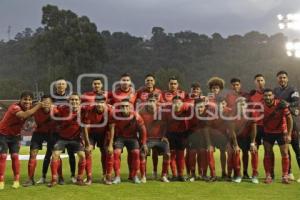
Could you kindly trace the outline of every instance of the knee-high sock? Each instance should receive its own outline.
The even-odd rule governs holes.
[[[170,167],[172,172],[172,176],[175,177],[177,176],[176,161],[176,152],[175,150],[171,150],[171,154]]]
[[[189,157],[190,159],[189,155],[190,151],[191,150],[187,149],[185,159],[186,173],[189,177],[191,174],[191,170],[189,164],[190,164]]]
[[[19,157],[18,153],[14,153],[11,155],[12,161],[12,168],[14,176],[14,180],[17,181],[19,181],[20,175],[20,164]]]
[[[271,176],[272,164],[272,159],[270,155],[266,155],[265,153],[264,160],[264,167],[266,176]]]
[[[230,176],[231,178],[233,169],[234,163],[233,165],[234,161],[234,153],[232,152],[228,152],[227,165],[227,174],[229,178]]]
[[[87,177],[90,178],[92,177],[92,153],[90,152],[86,152],[86,163],[85,168]]]
[[[129,174],[129,177],[130,179],[134,177],[131,177],[132,171],[132,164],[131,166],[132,160],[132,156],[130,152],[128,152],[127,158],[127,162]]]
[[[28,162],[28,175],[31,180],[34,176],[37,163],[36,156],[30,156],[30,158]]]
[[[132,178],[136,176],[140,166],[140,153],[139,149],[134,149],[136,150],[133,150],[130,152],[131,156],[131,168],[130,177],[132,177]]]
[[[77,180],[81,180],[79,181],[83,180],[83,177],[86,165],[86,159],[84,158],[80,158],[78,162],[78,171]]]
[[[290,161],[289,156],[283,156],[282,159],[282,175],[284,176],[288,175],[289,171],[289,165]]]
[[[197,150],[190,149],[188,154],[187,153],[186,158],[187,156],[189,157],[188,159],[189,163],[188,166],[189,164],[190,175],[195,176],[196,174],[196,162]],[[198,156],[199,158],[199,155]]]
[[[258,176],[258,153],[257,151],[255,152],[251,152],[251,158],[252,172],[252,176]]]
[[[57,172],[60,177],[63,177],[62,169],[63,167],[62,159],[60,157],[58,163],[58,168]]]
[[[216,176],[215,167],[215,162],[214,155],[213,151],[207,151],[206,153],[207,157],[206,155],[206,160],[207,160],[210,171],[210,173],[211,177],[215,177]]]
[[[114,154],[107,154],[106,157],[106,178],[107,180],[111,180],[113,167],[114,161]]]
[[[225,175],[226,173],[226,160],[227,160],[226,156],[226,152],[224,151],[220,151],[220,158],[222,171],[222,175]]]
[[[58,174],[58,170],[60,163],[60,159],[53,159],[52,157],[51,164],[51,170],[52,178],[51,182],[57,182]]]
[[[42,171],[42,175],[45,179],[48,171],[48,170],[51,160],[52,153],[52,149],[47,148],[45,156],[43,162]]]
[[[142,157],[144,158],[140,158],[140,171],[141,177],[147,176],[146,175],[146,158]]]
[[[183,176],[184,172],[185,159],[184,154],[184,150],[177,150],[176,152],[176,156],[177,172],[178,176]]]
[[[120,172],[121,162],[120,163],[121,150],[119,149],[115,149],[114,152],[114,160],[113,164],[115,173],[116,174],[114,175],[119,177],[120,176]]]
[[[241,175],[241,164],[240,155],[240,151],[236,152],[233,154],[233,159],[234,175],[236,177],[240,177]]]
[[[206,149],[201,149],[199,154],[198,152],[197,162],[198,160],[198,169],[200,169],[200,173],[199,174],[203,177],[205,177],[207,175],[208,161],[207,155],[207,151]]]
[[[162,172],[161,176],[166,176],[168,172],[169,164],[170,166],[170,160],[168,155],[167,157],[165,156],[164,155],[162,167]]]
[[[4,182],[4,178],[5,174],[6,164],[7,154],[2,153],[1,155],[0,153],[0,182]]]

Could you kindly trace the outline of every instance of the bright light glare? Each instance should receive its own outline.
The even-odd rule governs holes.
[[[283,15],[279,14],[277,16],[278,20],[281,20],[279,21],[283,20]]]
[[[300,58],[300,51],[295,51],[295,56],[296,58]]]
[[[293,53],[290,51],[285,52],[288,54],[286,55],[290,57],[293,56]]]
[[[283,23],[279,23],[278,25],[279,29],[284,29],[285,28],[285,24]]]
[[[291,42],[287,42],[286,45],[286,49],[289,50],[289,51],[294,49],[294,44]]]

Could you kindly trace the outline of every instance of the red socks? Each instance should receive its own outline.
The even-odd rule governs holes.
[[[164,156],[163,161],[162,172],[162,176],[166,176],[168,172],[168,168],[170,164],[170,159],[169,158],[165,158]]]
[[[140,153],[139,149],[134,149],[136,150],[132,150],[130,153],[131,157],[131,168],[130,177],[132,177],[132,178],[136,176],[140,166]]]
[[[20,166],[19,155],[17,153],[13,153],[11,156],[12,162],[12,167],[14,175],[14,181],[19,181],[20,175]]]
[[[113,164],[115,173],[116,176],[120,176],[120,171],[121,163],[120,159],[121,153],[121,149],[115,149],[114,152],[114,160]]]
[[[61,160],[54,160],[52,157],[51,164],[51,168],[52,178],[51,182],[57,182],[57,178],[58,174],[57,175],[58,169],[61,164],[60,165]]]
[[[4,180],[5,171],[6,167],[6,162],[7,154],[0,154],[0,182],[3,182]]]
[[[111,180],[113,167],[114,161],[114,154],[107,154],[106,157],[106,176],[107,180]]]
[[[290,160],[288,155],[283,157],[282,158],[282,174],[283,176],[287,176],[289,172],[289,165],[290,161],[288,160]]]
[[[78,163],[78,173],[77,180],[81,180],[79,181],[83,180],[83,175],[85,170],[86,164],[86,160],[87,159],[83,158],[79,160]]]
[[[31,156],[28,162],[28,175],[31,180],[33,178],[35,173],[35,169],[37,164],[36,156],[32,156],[32,158]]]
[[[145,158],[141,158],[140,161],[140,169],[141,177],[147,176],[146,175],[146,159]]]
[[[271,176],[271,172],[272,166],[271,168],[272,162],[272,158],[268,155],[265,154],[264,159],[264,165],[266,176]]]
[[[183,176],[184,172],[185,160],[184,153],[184,149],[183,151],[177,150],[176,152],[176,156],[177,170],[178,176]]]
[[[85,168],[86,172],[88,178],[91,178],[92,176],[92,155],[89,151],[88,154],[86,151],[86,164]]]
[[[252,172],[252,176],[258,176],[258,153],[257,151],[255,152],[251,152],[251,158]]]
[[[210,173],[211,177],[215,177],[216,176],[215,167],[215,161],[213,153],[213,151],[208,151],[206,152],[207,156],[206,159],[207,157],[208,164],[210,171]]]
[[[171,150],[171,154],[170,167],[172,172],[172,176],[175,177],[177,177],[176,161],[176,152],[175,150]]]

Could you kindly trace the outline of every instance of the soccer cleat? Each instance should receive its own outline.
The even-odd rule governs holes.
[[[60,185],[64,185],[65,184],[64,179],[63,177],[59,177],[58,184]]]
[[[17,189],[21,186],[20,185],[19,181],[14,181],[12,187],[12,188]]]
[[[153,171],[152,174],[152,179],[155,180],[159,177],[158,176],[157,172]]]
[[[76,180],[75,176],[71,176],[71,182],[73,183],[77,183],[77,178]]]
[[[196,178],[193,176],[189,178],[189,182],[195,182]]]
[[[140,183],[146,183],[147,182],[146,177],[145,175],[144,177],[142,177],[140,181],[142,182]]]
[[[298,180],[297,178],[297,183],[300,183],[300,177]]]
[[[282,178],[282,183],[285,184],[290,184],[289,179],[290,181],[289,176],[285,176],[283,177]]]
[[[87,185],[82,179],[78,179],[75,184],[79,186],[86,186]]]
[[[49,182],[47,186],[51,188],[52,187],[56,186],[57,184],[57,182],[55,181],[51,181],[50,184]]]
[[[172,176],[170,179],[171,182],[177,181],[178,179],[178,177],[176,176]]]
[[[294,175],[291,173],[289,175],[288,173],[288,178],[290,181],[294,181],[295,179]]]
[[[113,184],[120,184],[121,183],[121,179],[118,175],[117,177],[115,177],[112,183]]]
[[[107,178],[104,183],[106,185],[112,185],[112,181],[111,180],[107,180]]]
[[[265,184],[270,184],[274,181],[273,180],[271,176],[267,176],[264,181]]]
[[[239,176],[238,176],[234,178],[233,177],[232,182],[237,183],[241,183],[242,182],[242,178]]]
[[[91,185],[92,183],[92,179],[90,178],[88,178],[84,181],[86,185]]]
[[[46,178],[42,177],[35,183],[40,184],[45,184],[46,182]]]
[[[169,183],[170,182],[166,176],[162,176],[161,179],[161,181],[165,183]]]
[[[243,175],[243,179],[250,179],[250,177],[247,172],[244,172]]]
[[[217,177],[215,176],[213,176],[209,178],[205,181],[210,182],[216,182],[217,181]]]
[[[177,179],[177,181],[184,182],[186,182],[187,181],[185,177],[183,176],[178,176]]]
[[[0,182],[0,190],[3,190],[5,185],[4,182]]]
[[[142,183],[141,182],[137,176],[136,176],[134,177],[133,178],[133,183],[138,184]]]
[[[258,178],[255,176],[254,175],[251,179],[251,182],[255,184],[258,184],[259,182]]]
[[[35,185],[35,181],[32,179],[27,180],[24,184],[23,182],[23,187],[29,187]]]

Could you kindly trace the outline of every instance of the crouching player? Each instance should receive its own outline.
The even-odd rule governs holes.
[[[148,150],[153,149],[163,156],[161,179],[162,182],[169,182],[167,177],[168,169],[170,162],[170,155],[169,144],[168,140],[165,136],[165,124],[163,120],[159,119],[158,95],[152,93],[148,95],[148,99],[147,103],[143,104],[139,112],[145,123],[147,131],[147,146]],[[146,184],[146,158],[147,154],[143,151],[141,151],[140,169],[141,175],[141,182]]]
[[[114,130],[110,131],[109,142],[111,148],[112,140],[114,141],[114,162],[113,162],[115,174],[115,178],[112,183],[117,184],[121,183],[120,171],[121,165],[121,154],[124,147],[125,146],[129,155],[131,156],[130,163],[130,177],[133,177],[133,182],[137,184],[141,182],[140,181],[137,175],[140,165],[140,143],[144,152],[148,153],[147,152],[146,140],[147,134],[143,119],[138,113],[133,110],[133,104],[129,103],[129,99],[124,99],[119,103],[115,103],[115,109],[111,121],[114,125]],[[111,169],[108,169],[107,176],[111,177]]]
[[[95,96],[94,103],[89,103],[89,105],[84,106],[83,118],[84,128],[84,134],[89,136],[86,139],[85,144],[88,148],[85,149],[86,163],[86,169],[87,179],[86,184],[89,185],[92,183],[92,150],[95,146],[99,147],[101,154],[101,159],[103,179],[105,182],[106,170],[106,166],[107,144],[107,132],[109,127],[111,127],[108,121],[110,116],[112,112],[112,108],[106,102],[106,98],[104,95]]]
[[[30,157],[28,163],[28,180],[22,185],[25,187],[31,186],[36,184],[35,183],[34,176],[37,163],[37,162],[36,158],[39,150],[42,150],[43,144],[43,142],[47,142],[47,151],[51,151],[53,150],[53,146],[55,142],[53,131],[55,127],[55,122],[51,117],[51,112],[55,112],[55,107],[53,106],[51,97],[48,95],[44,95],[41,99],[43,103],[41,108],[33,115],[36,123],[37,127],[32,136],[30,148]]]
[[[83,141],[88,141],[86,133],[83,140],[82,135],[82,129],[80,125],[79,118],[81,110],[80,103],[80,98],[78,94],[74,93],[69,96],[68,103],[70,105],[58,107],[57,111],[55,114],[58,125],[59,126],[58,131],[58,138],[56,143],[54,146],[52,155],[51,166],[52,179],[48,186],[52,187],[56,185],[58,180],[58,170],[60,163],[60,155],[66,148],[72,151],[72,152],[76,152],[79,159],[78,164],[78,171],[77,180],[76,184],[81,185],[86,185],[83,181],[83,175],[85,168],[86,163],[84,150],[84,146]]]
[[[7,153],[8,149],[11,156],[12,162],[12,166],[14,177],[14,181],[12,187],[16,189],[20,186],[19,182],[20,174],[20,166],[19,155],[21,135],[21,130],[27,118],[33,115],[36,111],[40,109],[43,103],[37,103],[34,107],[32,106],[33,94],[30,92],[23,92],[20,97],[20,101],[9,106],[9,107],[3,118],[0,123],[0,190],[4,189],[4,178],[6,165]]]
[[[289,184],[289,179],[288,175],[289,165],[288,146],[291,140],[291,133],[293,129],[293,120],[290,112],[284,101],[279,100],[274,98],[274,92],[270,89],[264,89],[264,105],[263,103],[264,110],[264,116],[263,120],[264,130],[264,138],[263,136],[265,154],[264,157],[264,165],[266,176],[265,183],[268,184],[272,183],[272,178],[271,174],[272,170],[272,155],[274,154],[273,149],[275,142],[279,145],[282,158],[282,183]]]

